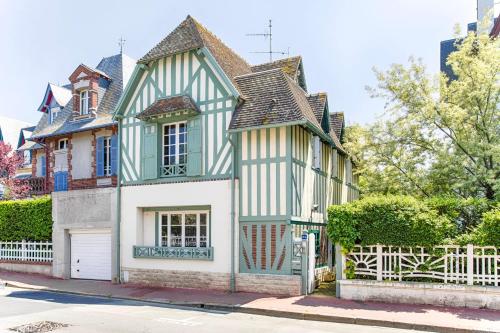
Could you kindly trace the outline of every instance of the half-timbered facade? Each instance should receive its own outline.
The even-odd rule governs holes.
[[[139,60],[130,81],[116,109],[115,116],[119,125],[120,164],[119,179],[120,270],[124,281],[179,287],[202,287],[229,290],[258,290],[279,293],[300,293],[300,276],[292,275],[292,240],[306,230],[319,233],[326,259],[328,250],[324,229],[327,205],[354,199],[356,189],[351,163],[340,142],[343,128],[343,114],[330,114],[326,94],[307,94],[302,58],[295,57],[255,66],[250,65],[189,15],[177,28]]]

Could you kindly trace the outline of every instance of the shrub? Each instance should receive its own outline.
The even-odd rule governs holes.
[[[480,223],[469,233],[463,235],[457,239],[457,243],[464,245],[468,243],[481,246],[493,246],[500,247],[500,208],[497,208],[485,213]]]
[[[48,197],[41,198],[0,202],[0,241],[19,241],[23,240],[36,241],[42,241],[51,240],[52,234],[52,200]]]
[[[430,208],[423,202],[409,196],[372,196],[345,205],[337,206],[331,206],[328,211],[329,215],[329,222],[327,230],[330,238],[335,242],[339,242],[343,246],[350,249],[356,242],[363,245],[378,244],[401,246],[430,246],[443,243],[446,238],[455,234],[457,230],[446,216],[440,216],[436,210]]]
[[[464,199],[453,197],[433,197],[425,200],[425,202],[429,207],[435,209],[439,215],[444,215],[457,226],[458,233],[464,233],[478,225],[484,213],[492,209],[493,203],[483,198],[470,198]]]

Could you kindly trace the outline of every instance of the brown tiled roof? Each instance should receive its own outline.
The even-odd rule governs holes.
[[[291,57],[270,62],[252,66],[252,72],[259,72],[268,70],[272,69],[281,68],[283,72],[289,75],[294,79],[297,79],[297,77],[301,60],[301,56],[294,56],[296,57]]]
[[[280,68],[236,77],[235,79],[245,97],[244,101],[236,110],[230,125],[231,129],[251,128],[266,125],[278,124],[303,121],[308,121],[320,130],[321,128],[307,99],[305,91],[291,78]]]
[[[238,88],[234,81],[235,76],[251,73],[251,69],[249,64],[221,41],[221,40],[193,18],[188,15],[186,19],[167,36],[138,61],[138,63],[145,63],[171,55],[205,47],[209,50],[219,65],[233,83],[237,90]]]
[[[494,25],[490,33],[490,37],[495,38],[499,36],[500,32],[500,14],[494,21]]]
[[[307,99],[312,108],[318,122],[321,123],[326,105],[327,97],[326,93],[319,93],[315,94],[307,95]]]
[[[330,121],[331,129],[335,134],[339,140],[342,140],[342,132],[344,125],[344,114],[345,113],[341,112],[330,113]]]
[[[192,98],[186,95],[177,96],[166,98],[158,99],[135,117],[142,119],[157,115],[171,113],[182,110],[189,110],[198,113],[200,112],[196,104],[192,99]]]

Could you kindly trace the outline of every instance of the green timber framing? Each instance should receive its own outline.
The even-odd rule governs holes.
[[[239,203],[239,254],[240,272],[280,274],[291,274],[292,248],[293,231],[296,226],[309,229],[324,228],[326,220],[326,209],[329,204],[341,202],[343,181],[330,172],[331,152],[346,154],[335,146],[331,137],[308,121],[303,121],[234,130],[227,130],[227,125],[239,99],[239,94],[208,50],[204,48],[155,60],[147,65],[137,65],[120,101],[115,116],[120,122],[119,140],[120,144],[120,184],[125,186],[224,179],[231,179],[231,168],[236,171],[234,176],[240,180]],[[134,117],[156,99],[185,94],[191,96],[202,111],[202,125],[203,147],[202,172],[195,176],[181,176],[168,179],[157,177],[146,179],[143,174],[141,151],[143,147],[144,123]],[[310,169],[309,153],[299,156],[294,154],[295,147],[294,136],[298,131],[309,138],[305,143],[310,151],[311,136],[315,135],[321,138],[323,159],[320,170]],[[317,220],[303,213],[310,210],[302,208],[303,194],[307,189],[299,186],[304,178],[306,171],[314,174],[312,193],[322,219]],[[276,195],[273,199],[268,193],[264,200],[259,194],[263,188],[274,187]],[[229,136],[233,136],[236,144],[236,158],[233,166]],[[253,194],[253,187],[245,188],[243,178],[245,171],[248,175],[247,184],[257,184]],[[255,158],[243,159],[242,153],[252,154],[255,148]],[[215,89],[212,98],[201,99],[208,96],[211,84]],[[247,200],[247,214],[243,214],[243,199]],[[247,139],[256,136],[255,147]],[[336,195],[333,188],[341,186]],[[210,158],[206,154],[211,148],[212,154]],[[222,127],[217,120],[220,114]],[[271,169],[275,177],[271,181]],[[285,174],[280,172],[284,166]]]

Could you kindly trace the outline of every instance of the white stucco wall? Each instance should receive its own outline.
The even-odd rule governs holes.
[[[37,150],[36,159],[37,159],[36,164],[36,177],[41,177],[43,176],[42,171],[42,156],[45,157],[45,153],[42,153],[43,150]]]
[[[71,140],[72,146],[72,179],[80,179],[91,178],[92,174],[91,164],[92,162],[92,136],[91,132],[74,133]]]
[[[54,151],[55,161],[54,168],[54,172],[65,171],[69,170],[68,169],[67,156],[67,151],[66,149],[64,150],[56,150]]]
[[[231,180],[177,183],[139,186],[128,186],[122,187],[121,219],[121,262],[123,268],[169,270],[195,271],[229,273],[231,256]],[[214,261],[196,260],[152,259],[139,258],[133,259],[133,245],[154,245],[154,212],[143,212],[142,208],[151,207],[199,206],[206,205],[211,206],[211,244],[214,248]],[[238,271],[238,234],[238,223],[236,217],[235,222],[235,270]],[[237,189],[234,196],[238,198]]]

